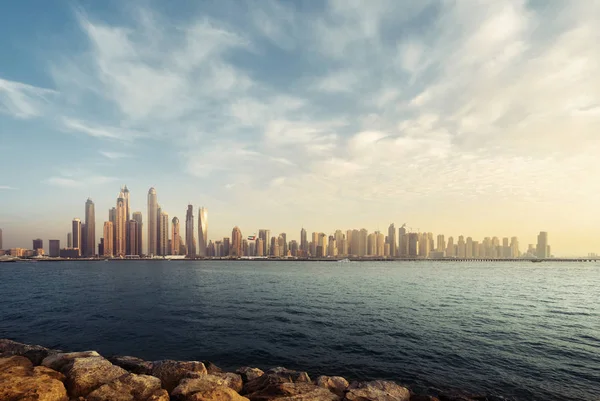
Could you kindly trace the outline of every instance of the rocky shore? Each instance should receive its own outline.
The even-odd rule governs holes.
[[[28,345],[5,339],[0,339],[0,401],[34,400],[45,401],[228,401],[419,401],[486,401],[485,397],[470,397],[448,394],[437,397],[413,394],[410,390],[391,381],[349,382],[341,376],[321,376],[312,381],[307,373],[278,367],[264,371],[254,367],[242,367],[233,372],[225,372],[210,362],[162,360],[149,362],[132,356],[103,357],[95,351],[72,352],[50,349],[36,345]]]

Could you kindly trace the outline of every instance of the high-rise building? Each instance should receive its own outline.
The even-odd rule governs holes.
[[[242,234],[240,228],[236,226],[232,229],[231,246],[229,252],[229,256],[235,257],[239,257],[243,256],[242,247],[242,239],[243,241]]]
[[[428,258],[430,255],[430,242],[427,233],[421,233],[418,241],[419,243],[419,256],[422,258]]]
[[[105,221],[103,228],[104,248],[103,257],[110,257],[114,256],[114,232],[113,223],[110,221]]]
[[[419,254],[419,234],[417,233],[409,233],[408,236],[408,256],[411,258],[415,258],[420,255]]]
[[[72,249],[73,247],[73,236],[71,232],[69,233],[67,233],[67,247],[68,249]]]
[[[158,237],[158,207],[157,194],[155,188],[150,188],[148,194],[148,238],[147,253],[149,256],[153,256],[157,255]]]
[[[437,244],[436,251],[439,252],[445,252],[446,250],[446,246],[444,236],[443,234],[439,234],[437,237]]]
[[[298,242],[295,240],[291,240],[293,241],[290,241],[289,245],[291,256],[296,257],[298,256],[299,246]]]
[[[264,241],[262,238],[258,238],[256,241],[256,256],[265,256],[264,251]]]
[[[186,213],[186,235],[185,239],[187,248],[187,256],[191,258],[196,257],[196,247],[194,233],[194,224],[193,205],[189,204]]]
[[[359,235],[359,251],[358,255],[362,257],[363,256],[367,255],[367,245],[368,231],[364,228],[360,230]]]
[[[285,233],[280,233],[280,235],[279,236],[283,238],[283,246],[281,250],[280,249],[281,256],[286,257],[288,253],[288,247],[287,238],[287,234]]]
[[[540,232],[537,238],[536,255],[539,258],[544,259],[549,257],[549,255],[548,232]]]
[[[181,242],[180,233],[180,225],[179,220],[177,217],[173,217],[171,225],[172,226],[171,239],[171,254],[174,255],[178,255]]]
[[[88,198],[85,204],[85,223],[86,237],[85,256],[92,257],[95,255],[95,246],[96,242],[95,233],[95,206],[92,200]]]
[[[302,251],[304,257],[309,251],[308,247],[307,234],[307,232],[303,227],[301,230],[300,237],[300,241],[299,250]]]
[[[43,240],[38,238],[39,239],[35,239],[31,242],[33,242],[33,248],[32,248],[34,251],[38,249],[43,249]]]
[[[128,244],[127,248],[128,252],[128,255],[139,255],[140,253],[138,249],[138,245],[139,243],[137,235],[138,235],[139,231],[137,224],[137,221],[132,219],[128,221],[127,226],[127,240]]]
[[[458,241],[458,250],[457,257],[461,259],[464,259],[466,255],[466,245],[465,241],[464,236],[460,235]]]
[[[513,237],[511,238],[510,247],[510,257],[513,258],[518,258],[521,256],[520,254],[518,238],[517,237]]]
[[[467,237],[466,241],[465,250],[465,258],[469,259],[473,258],[473,241],[471,237]]]
[[[383,233],[377,232],[376,233],[376,256],[381,257],[385,256],[385,237]]]
[[[76,249],[78,250],[77,254],[81,257],[81,250],[82,246],[81,241],[82,240],[81,235],[81,222],[79,218],[75,218],[72,222],[72,248]]]
[[[136,225],[137,231],[136,235],[137,243],[136,247],[138,256],[142,256],[144,254],[143,249],[143,217],[141,212],[134,212],[132,216],[132,220],[136,221]]]
[[[49,256],[52,257],[58,257],[60,254],[60,240],[49,240]]]
[[[114,246],[116,239],[117,218],[117,212],[116,207],[112,207],[109,211],[109,216],[108,221],[109,221],[113,223],[113,252],[115,251]]]
[[[81,250],[81,254],[82,256],[87,255],[87,231],[86,226],[83,222],[81,225],[81,246],[82,246]]]
[[[408,238],[407,231],[404,225],[403,226],[399,228],[398,233],[399,231],[398,242],[398,247],[397,256],[404,257],[408,256]]]
[[[126,234],[127,230],[126,211],[125,201],[123,192],[120,192],[117,199],[116,210],[116,234],[114,240],[114,255],[117,257],[122,257],[126,256]]]
[[[207,209],[204,207],[199,208],[198,223],[198,249],[197,256],[206,257],[206,248],[208,239],[207,234]]]
[[[222,247],[223,253],[222,251],[222,256],[228,256],[230,252],[231,245],[230,238],[226,237],[224,237],[222,243]]]
[[[397,254],[397,248],[396,233],[395,224],[391,223],[388,229],[388,242],[390,245],[390,256],[393,257],[399,256]]]
[[[454,241],[452,236],[450,236],[447,241],[446,254],[447,257],[455,257],[456,255],[455,250]]]
[[[260,256],[268,256],[270,253],[270,240],[271,242],[270,234],[270,230],[266,229],[259,229],[259,238],[262,239],[263,246],[262,255]]]
[[[169,218],[168,213],[161,211],[159,223],[160,234],[159,237],[160,242],[159,245],[159,255],[165,256],[169,254],[169,245],[168,247],[169,239]]]

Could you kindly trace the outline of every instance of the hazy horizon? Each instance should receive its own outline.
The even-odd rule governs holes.
[[[555,256],[585,256],[591,252],[600,253],[600,98],[600,52],[596,43],[600,33],[600,2],[534,1],[471,2],[421,1],[270,1],[178,2],[176,7],[158,1],[81,3],[65,1],[50,5],[28,0],[5,5],[0,20],[0,169],[0,218],[4,247],[31,247],[32,239],[60,239],[64,248],[73,217],[84,220],[84,203],[89,196],[96,202],[96,243],[123,184],[131,190],[131,211],[141,211],[147,225],[147,191],[155,186],[162,210],[184,222],[187,203],[208,208],[208,238],[230,237],[233,226],[239,226],[245,238],[263,227],[297,240],[301,229],[328,233],[355,228],[386,233],[389,223],[453,237],[518,237],[522,252],[545,230]]]

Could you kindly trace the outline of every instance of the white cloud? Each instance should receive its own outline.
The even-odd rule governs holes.
[[[105,151],[100,150],[99,153],[103,156],[109,159],[114,160],[126,158],[130,158],[133,156],[129,154],[121,152]]]
[[[140,132],[113,127],[92,126],[85,122],[71,118],[65,117],[62,121],[65,129],[72,132],[78,132],[83,133],[95,138],[125,141],[130,141],[136,138],[143,136]]]
[[[88,187],[92,187],[97,185],[101,185],[117,181],[117,178],[115,177],[96,175],[91,175],[87,176],[79,176],[75,178],[71,177],[63,176],[52,176],[42,182],[52,186],[60,187],[65,188]]]
[[[35,117],[42,115],[45,107],[46,107],[50,97],[58,93],[53,90],[37,87],[19,82],[11,81],[0,78],[0,112],[8,114],[17,118],[25,119]]]
[[[0,185],[0,190],[13,190],[17,189],[17,188],[10,186],[4,185]]]

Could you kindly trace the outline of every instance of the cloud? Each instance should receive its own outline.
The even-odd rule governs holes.
[[[14,81],[11,81],[0,78],[0,113],[5,113],[14,117],[22,119],[26,119],[41,116],[51,97],[58,93],[53,90],[38,87]]]
[[[17,188],[10,186],[4,185],[0,185],[0,190],[13,190],[17,189]]]
[[[106,151],[102,151],[102,150],[98,152],[103,156],[109,159],[114,160],[125,158],[130,158],[133,156],[127,153],[118,152]]]
[[[124,141],[130,141],[136,138],[143,136],[141,133],[135,131],[112,127],[93,126],[83,121],[65,117],[62,121],[65,129],[69,131],[83,133],[92,137],[102,139],[106,139]]]
[[[67,188],[90,187],[97,185],[101,185],[117,181],[117,178],[115,177],[96,175],[91,175],[87,176],[70,177],[66,176],[53,176],[43,181],[45,183],[49,185],[63,188]]]

